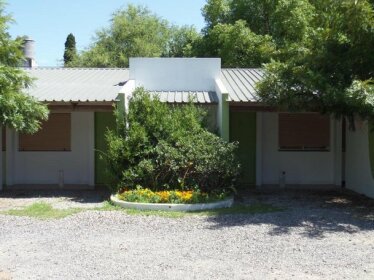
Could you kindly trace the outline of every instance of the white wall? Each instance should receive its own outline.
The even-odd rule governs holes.
[[[18,151],[18,134],[10,130],[7,133],[7,185],[32,184],[59,184],[59,170],[64,170],[64,184],[71,184],[94,185],[94,112],[73,112],[71,116],[71,151],[67,152],[26,152]]]
[[[345,167],[346,186],[347,188],[362,194],[364,194],[374,199],[374,181],[373,176],[371,171],[371,167],[369,153],[369,145],[368,126],[366,122],[364,123],[356,123],[356,131],[351,131],[347,129],[346,140],[346,169]]]
[[[135,86],[137,87],[141,86],[149,90],[162,90],[166,91],[170,90],[211,91],[215,91],[215,80],[220,77],[221,65],[221,60],[218,58],[130,58],[130,79],[135,81]]]
[[[262,112],[260,120],[257,124],[262,125],[261,129],[257,129],[257,133],[261,133],[261,137],[256,138],[261,140],[261,153],[256,153],[262,155],[261,160],[257,159],[262,174],[261,178],[257,178],[257,182],[261,182],[264,185],[275,184],[279,184],[279,176],[284,170],[286,173],[286,184],[297,185],[330,185],[339,184],[340,180],[336,178],[336,172],[340,172],[341,163],[337,163],[335,159],[336,141],[335,135],[336,131],[336,121],[331,119],[331,148],[329,152],[316,152],[312,151],[304,152],[296,152],[278,151],[278,113]],[[341,142],[341,137],[338,138]]]

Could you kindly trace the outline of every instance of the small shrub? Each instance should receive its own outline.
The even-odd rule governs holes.
[[[117,192],[125,188],[134,189],[138,186],[145,187],[152,191],[171,190],[185,190],[198,189],[202,192],[209,193],[222,193],[233,187],[239,174],[239,164],[235,156],[236,143],[227,143],[216,135],[208,131],[204,126],[205,113],[203,109],[192,104],[180,106],[174,106],[163,103],[156,97],[151,97],[144,89],[137,89],[133,95],[128,111],[123,118],[117,114],[117,121],[118,131],[109,131],[106,136],[108,147],[107,159],[110,172],[113,176],[113,191]]]

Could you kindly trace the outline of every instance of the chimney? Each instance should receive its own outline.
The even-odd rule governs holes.
[[[24,39],[23,52],[24,52],[25,60],[24,65],[22,66],[29,68],[36,67],[37,65],[35,59],[35,41],[29,37],[26,36]]]

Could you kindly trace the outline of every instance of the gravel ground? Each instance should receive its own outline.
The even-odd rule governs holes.
[[[42,202],[52,204],[54,208],[62,209],[71,208],[96,208],[102,206],[104,200],[108,199],[109,195],[108,191],[104,189],[100,189],[95,191],[80,191],[58,190],[24,191],[26,190],[10,191],[0,192],[0,211],[5,211],[11,209],[18,209],[32,204],[38,202]]]
[[[301,279],[374,279],[374,202],[357,196],[334,193],[285,192],[269,194],[263,193],[247,193],[238,201],[249,203],[256,201],[286,207],[286,211],[273,213],[212,216],[189,216],[177,219],[154,216],[128,215],[119,211],[108,212],[89,210],[63,219],[43,221],[29,218],[0,215],[0,279]]]

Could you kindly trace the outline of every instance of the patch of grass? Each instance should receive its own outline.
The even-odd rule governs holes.
[[[214,216],[225,215],[246,214],[250,215],[255,214],[276,212],[285,210],[285,209],[266,204],[252,204],[254,205],[236,204],[230,208],[224,208],[211,210],[187,212],[169,211],[135,210],[137,209],[125,209],[121,207],[113,205],[110,201],[105,201],[102,207],[87,209],[76,208],[60,209],[53,208],[50,204],[42,202],[35,203],[21,209],[14,209],[2,212],[4,214],[18,216],[30,217],[40,219],[60,219],[84,211],[90,211],[94,210],[99,211],[120,211],[129,215],[152,216],[156,216],[170,218],[182,218],[188,216]]]
[[[14,209],[3,212],[5,214],[16,216],[20,216],[31,217],[39,219],[58,219],[67,217],[67,216],[75,214],[80,212],[84,210],[83,209],[75,208],[61,209],[57,209],[53,208],[50,204],[43,202],[38,202],[26,207],[25,207],[21,209]]]
[[[103,211],[121,211],[127,214],[132,215],[153,216],[157,216],[171,218],[181,218],[187,216],[192,216],[196,215],[203,216],[217,216],[222,215],[245,214],[256,214],[277,212],[286,210],[283,208],[275,207],[271,205],[267,204],[255,204],[251,205],[239,204],[235,204],[233,207],[210,210],[188,212],[168,211],[141,210],[131,209],[125,209],[121,207],[113,205],[110,201],[106,201],[103,207],[97,208],[94,210]]]

